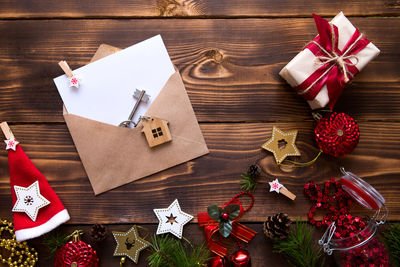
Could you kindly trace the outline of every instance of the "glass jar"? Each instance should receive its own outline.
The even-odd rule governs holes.
[[[364,256],[367,257],[377,257],[379,254],[381,258],[383,254],[387,255],[382,244],[374,237],[380,224],[384,224],[388,216],[388,210],[385,205],[385,200],[379,192],[369,184],[356,175],[341,168],[343,175],[340,180],[343,188],[348,194],[364,207],[374,213],[370,218],[365,219],[366,223],[366,226],[358,232],[346,238],[335,238],[336,225],[333,221],[327,229],[322,237],[317,243],[323,247],[324,252],[330,255],[335,251],[341,252],[341,257],[342,261],[348,261],[353,260],[352,264],[347,263],[346,266],[356,266],[358,265],[354,260]],[[385,259],[369,259],[365,259],[366,263],[371,263]]]

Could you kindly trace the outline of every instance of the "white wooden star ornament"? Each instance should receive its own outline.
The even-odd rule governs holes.
[[[6,144],[6,150],[13,149],[11,150],[16,151],[16,147],[19,143],[15,138],[11,138],[7,140],[4,140],[4,141]]]
[[[278,179],[276,179],[271,182],[269,182],[270,187],[270,191],[268,192],[272,192],[274,191],[278,193],[281,193],[292,200],[295,200],[296,197],[297,196],[292,193],[285,187],[280,183],[279,183]]]
[[[269,182],[270,188],[270,192],[274,191],[278,193],[280,193],[280,189],[284,186],[283,185],[279,183],[278,179],[276,179],[271,182]]]
[[[80,78],[78,78],[74,73],[73,76],[72,76],[68,78],[69,80],[69,87],[72,87],[79,88],[80,82]]]
[[[159,223],[156,234],[170,233],[174,235],[180,239],[182,238],[183,228],[184,225],[194,218],[193,216],[182,211],[180,207],[179,203],[176,198],[169,207],[165,209],[153,209],[153,210],[159,221]]]
[[[40,208],[42,208],[51,203],[41,195],[39,187],[39,181],[36,181],[28,187],[14,186],[14,190],[17,198],[17,200],[14,205],[12,211],[15,212],[25,212],[29,216],[32,221],[35,221],[37,217]]]

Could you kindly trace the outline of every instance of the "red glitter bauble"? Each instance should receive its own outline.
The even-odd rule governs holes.
[[[228,265],[224,257],[216,256],[212,258],[211,258],[208,263],[208,267],[228,267]]]
[[[250,267],[251,265],[250,255],[248,251],[244,249],[239,249],[239,250],[232,254],[231,254],[229,259],[230,259],[231,266],[238,267]]]
[[[75,241],[70,241],[58,250],[55,257],[55,267],[98,267],[99,260],[96,252],[90,245],[82,241],[78,240],[73,240]]]
[[[324,117],[319,120],[315,129],[315,138],[317,143],[319,147],[324,153],[337,157],[345,155],[353,151],[357,145],[359,141],[360,134],[358,126],[354,119],[348,115],[344,113],[338,113],[334,112]]]

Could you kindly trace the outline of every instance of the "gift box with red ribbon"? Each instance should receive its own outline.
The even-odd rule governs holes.
[[[380,53],[380,50],[355,28],[349,20],[340,11],[330,22],[314,14],[313,15],[317,28],[319,34],[278,73],[294,88],[296,92],[306,99],[312,109],[317,109],[326,107],[333,108],[344,88],[346,84],[372,60]]]

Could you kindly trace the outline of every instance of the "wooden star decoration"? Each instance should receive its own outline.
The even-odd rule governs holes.
[[[296,139],[298,131],[297,130],[284,132],[274,126],[273,129],[272,136],[267,142],[262,145],[262,149],[263,148],[273,153],[275,159],[278,165],[288,156],[300,156],[300,153],[295,144]]]
[[[69,87],[74,87],[78,89],[80,85],[80,81],[81,79],[74,74],[72,76],[68,78],[69,80]]]
[[[153,210],[159,220],[159,223],[156,234],[172,233],[177,237],[181,239],[183,231],[183,226],[191,220],[193,219],[193,216],[182,211],[180,207],[179,203],[177,199],[167,208],[165,209],[155,209]]]
[[[36,221],[37,216],[40,208],[42,208],[51,203],[41,195],[39,185],[39,180],[27,187],[14,186],[14,190],[17,198],[12,210],[14,212],[25,212],[29,217],[32,221]]]
[[[283,185],[279,183],[278,179],[276,179],[271,182],[269,182],[270,188],[270,192],[274,191],[278,193],[280,193],[280,189],[284,186]]]
[[[147,241],[143,239],[139,236],[139,233],[136,225],[132,226],[127,232],[112,232],[117,244],[115,251],[113,255],[116,256],[126,256],[130,258],[135,264],[137,264],[139,257],[140,252],[150,246],[151,244]]]

